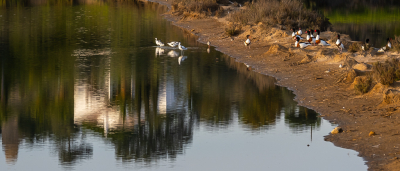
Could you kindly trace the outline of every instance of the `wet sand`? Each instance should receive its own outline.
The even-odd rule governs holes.
[[[290,31],[277,28],[262,29],[261,24],[243,27],[240,35],[233,37],[233,41],[225,33],[226,17],[220,18],[193,19],[181,20],[179,16],[174,16],[170,11],[163,15],[177,26],[185,30],[185,33],[198,36],[198,41],[204,43],[210,41],[212,46],[235,59],[250,66],[250,71],[272,76],[278,80],[277,84],[286,87],[294,92],[298,104],[314,110],[319,113],[325,119],[342,127],[344,132],[337,134],[326,133],[325,140],[333,143],[337,146],[358,151],[360,156],[365,159],[370,170],[400,170],[400,121],[399,117],[400,111],[399,103],[386,104],[383,100],[384,94],[388,89],[399,90],[397,82],[394,87],[386,87],[379,84],[375,85],[370,92],[363,95],[356,93],[352,85],[353,81],[346,80],[348,69],[338,67],[347,58],[352,58],[360,62],[371,64],[376,61],[384,61],[391,58],[399,58],[398,54],[391,53],[376,56],[372,53],[352,53],[345,51],[340,54],[332,41],[327,42],[334,46],[310,46],[304,49],[295,48]],[[244,47],[245,35],[251,35],[251,50]],[[328,40],[337,33],[323,31],[321,38]],[[351,42],[348,35],[342,35],[343,41],[347,47]],[[171,1],[154,0],[151,2],[157,2],[164,5],[170,6]],[[368,136],[372,130],[376,135]],[[358,75],[365,73],[357,71]]]

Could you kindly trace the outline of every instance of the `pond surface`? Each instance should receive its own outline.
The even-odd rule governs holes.
[[[323,136],[327,135],[335,126],[319,117],[314,111],[298,106],[291,91],[275,85],[274,78],[248,71],[244,64],[237,63],[229,57],[214,50],[196,42],[196,38],[189,35],[162,18],[161,14],[167,10],[164,6],[149,2],[119,3],[107,3],[95,1],[80,1],[72,4],[14,4],[0,7],[1,95],[0,115],[1,141],[0,167],[11,170],[238,170],[367,170],[364,162],[355,151],[339,148],[324,140]],[[172,48],[156,48],[154,42],[155,36],[163,41],[180,41],[189,49],[183,52]]]

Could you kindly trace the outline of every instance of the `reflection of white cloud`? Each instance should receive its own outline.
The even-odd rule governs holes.
[[[178,57],[179,55],[179,53],[175,52],[177,51],[172,50],[170,51],[169,51],[167,55],[170,57]]]
[[[122,129],[127,130],[134,129],[134,126],[140,123],[144,123],[146,118],[145,111],[146,107],[143,98],[135,99],[135,85],[136,84],[135,78],[137,73],[133,72],[129,79],[132,98],[132,100],[139,100],[141,111],[134,110],[134,103],[129,104],[125,104],[123,108],[119,105],[112,105],[113,100],[117,95],[120,78],[118,77],[112,77],[111,62],[111,56],[105,58],[104,69],[98,74],[80,74],[76,79],[74,87],[74,123],[80,125],[83,123],[88,123],[104,129],[105,136],[114,130]],[[151,91],[150,94],[155,93],[157,94],[156,99],[151,94],[149,97],[149,105],[152,106],[148,112],[164,115],[170,112],[181,109],[188,111],[187,104],[186,84],[186,72],[182,72],[177,75],[172,72],[176,67],[176,63],[164,63],[164,66],[160,66],[160,70],[156,71],[159,75],[157,85],[158,83],[158,91]],[[180,63],[186,59],[186,56],[180,56],[177,61]],[[96,86],[92,85],[92,78],[98,83]],[[99,75],[97,79],[90,76]],[[81,67],[85,65],[77,65]],[[97,72],[93,70],[89,72]],[[156,104],[151,103],[156,101]],[[126,112],[126,115],[121,114]]]
[[[74,87],[74,122],[79,125],[83,123],[95,123],[99,127],[103,127],[105,136],[109,133],[110,130],[115,130],[124,127],[125,130],[133,129],[134,125],[138,125],[137,117],[129,117],[129,115],[121,115],[121,111],[119,111],[119,106],[110,106],[109,103],[112,98],[113,85],[113,81],[111,77],[111,70],[109,69],[104,73],[103,84],[102,89],[94,89],[92,85],[86,81],[89,78],[78,78]],[[108,61],[107,68],[109,68],[110,61]]]

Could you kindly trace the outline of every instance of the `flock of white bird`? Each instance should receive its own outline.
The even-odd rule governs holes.
[[[167,43],[169,46],[174,47],[178,46],[178,49],[182,50],[180,51],[187,50],[187,48],[181,45],[181,42],[172,41],[174,42]],[[160,46],[161,47],[165,46],[165,45],[162,41],[157,39],[156,37],[155,40],[156,45]]]
[[[330,46],[330,44],[325,41],[326,40],[320,39],[320,31],[318,30],[310,30],[306,31],[307,36],[306,38],[306,42],[301,42],[299,41],[303,39],[301,36],[303,33],[300,27],[298,31],[297,32],[295,28],[292,28],[292,37],[295,41],[296,39],[295,46],[295,47],[304,48],[308,46],[315,45]],[[390,49],[392,48],[391,42],[392,38],[387,38],[387,42],[386,46],[383,47],[379,49],[380,48],[375,48],[373,49],[378,51],[376,52],[386,52]],[[337,38],[335,44],[340,52],[342,52],[345,48],[343,44],[342,44],[340,40],[340,36],[338,33]],[[361,47],[363,51],[365,51],[370,48],[369,47],[369,39],[366,39],[364,43]],[[313,36],[314,32],[318,34],[317,35],[316,37]]]
[[[155,42],[158,47],[155,50],[155,52],[156,56],[163,55],[165,53],[165,49],[161,47],[165,46],[165,45],[162,41],[155,38]],[[180,65],[182,61],[183,61],[188,57],[186,56],[180,55],[179,53],[173,50],[170,51],[166,54],[171,57],[178,57],[178,64]],[[187,50],[187,48],[181,45],[181,42],[178,42],[175,41],[167,43],[167,45],[173,48],[178,47],[178,49],[182,51],[182,55],[184,50]]]

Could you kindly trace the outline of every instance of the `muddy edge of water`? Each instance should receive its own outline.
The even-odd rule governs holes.
[[[339,134],[333,135],[327,132],[325,140],[333,143],[337,146],[358,151],[360,156],[365,159],[370,170],[397,170],[400,166],[400,140],[398,131],[400,128],[398,117],[398,112],[392,113],[391,117],[385,117],[386,109],[381,107],[382,98],[382,94],[378,93],[369,93],[365,95],[357,95],[348,83],[336,83],[344,71],[339,68],[337,63],[312,62],[308,64],[299,66],[290,66],[287,61],[283,60],[281,56],[272,54],[263,58],[257,57],[262,55],[267,52],[272,43],[264,42],[253,42],[251,50],[245,49],[242,38],[232,41],[228,38],[223,36],[224,24],[214,19],[203,19],[187,21],[180,21],[178,17],[167,13],[163,14],[164,18],[173,22],[173,24],[183,29],[186,34],[190,34],[198,36],[198,41],[204,43],[210,40],[215,48],[219,51],[236,59],[237,62],[245,63],[251,66],[252,72],[256,72],[274,77],[278,80],[277,85],[285,87],[293,91],[296,96],[295,100],[302,106],[312,109],[321,114],[323,118],[342,127],[344,132]],[[155,0],[150,1],[155,2],[170,7],[171,1]],[[374,131],[377,135],[373,136],[369,136],[370,131]],[[331,72],[326,73],[327,69]],[[295,61],[295,58],[289,60]]]

